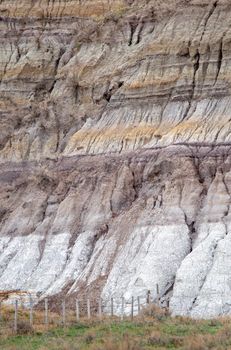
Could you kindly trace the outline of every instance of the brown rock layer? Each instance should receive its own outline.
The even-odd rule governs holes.
[[[155,290],[155,284],[159,284],[163,302],[169,298],[173,312],[198,317],[230,313],[230,274],[225,265],[229,264],[230,182],[230,106],[231,7],[228,1],[178,1],[124,1],[30,0],[16,1],[2,0],[0,4],[0,162],[0,196],[1,200],[0,221],[0,289],[28,289],[42,295],[53,295],[65,291],[71,295],[87,288],[103,296],[105,300],[112,295],[119,296],[144,295],[147,289]]]

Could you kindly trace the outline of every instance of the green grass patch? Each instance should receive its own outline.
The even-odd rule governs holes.
[[[197,350],[201,345],[201,349],[206,348],[208,343],[208,348],[219,349],[226,349],[231,342],[231,321],[197,321],[188,319],[167,317],[161,320],[149,318],[144,320],[136,319],[133,321],[112,321],[108,320],[98,321],[84,322],[64,328],[60,326],[47,331],[38,331],[31,334],[17,336],[10,334],[7,336],[2,335],[0,338],[0,349],[3,350],[98,350],[123,350],[172,349]]]
[[[183,321],[182,319],[173,318],[169,318],[165,321],[167,322],[162,323],[161,329],[163,333],[171,335],[180,336],[187,336],[195,334],[216,334],[218,330],[222,329],[222,325],[220,322],[216,321],[199,321],[193,320],[189,321],[187,320]]]

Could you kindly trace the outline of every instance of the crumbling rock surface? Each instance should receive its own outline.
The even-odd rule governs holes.
[[[1,0],[0,5],[0,200],[0,290],[29,290],[41,298],[64,294],[70,298],[87,292],[104,299],[144,295],[149,289],[155,299],[158,282],[162,304],[169,300],[173,314],[197,317],[213,317],[231,313],[231,254],[230,204],[231,184],[231,114],[230,80],[231,72],[231,7],[228,1],[169,0],[165,1],[78,0]]]

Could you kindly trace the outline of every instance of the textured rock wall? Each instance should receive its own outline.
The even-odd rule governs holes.
[[[228,1],[122,1],[1,0],[0,5],[0,166],[0,290],[18,289],[35,292],[39,296],[67,293],[70,297],[88,291],[102,298],[144,295],[148,289],[155,296],[155,285],[159,284],[162,303],[169,299],[173,313],[198,317],[210,317],[231,313],[230,232],[230,200],[231,186],[230,137],[231,8]]]

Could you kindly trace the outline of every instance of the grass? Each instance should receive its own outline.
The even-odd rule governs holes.
[[[0,326],[0,349],[5,350],[112,350],[173,349],[191,350],[223,349],[231,349],[231,319],[207,320],[193,320],[188,318],[178,317],[171,317],[164,312],[152,307],[150,310],[143,312],[141,316],[133,318],[134,320],[127,319],[122,322],[116,318],[112,320],[106,318],[100,321],[96,319],[88,320],[82,320],[78,323],[74,323],[74,319],[70,321],[66,328],[57,323],[51,323],[48,330],[37,323],[33,329],[26,329],[27,334],[21,335],[17,335],[13,334],[12,330],[4,330],[4,321]],[[28,320],[26,316],[26,311],[21,311],[20,316],[26,326]],[[3,321],[6,316],[13,316],[11,311],[8,315],[6,312],[3,316]],[[42,321],[42,315],[38,314],[36,319]]]

